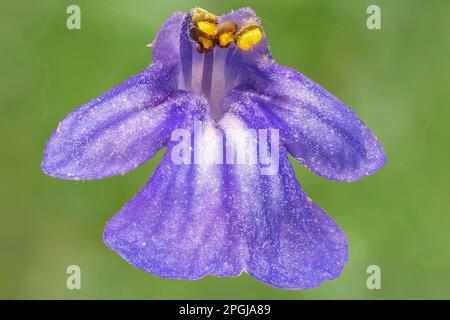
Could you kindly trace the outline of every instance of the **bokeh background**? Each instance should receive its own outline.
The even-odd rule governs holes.
[[[367,299],[450,298],[450,154],[449,149],[450,127],[450,36],[449,1],[314,0],[202,1],[158,0],[2,1],[0,7],[0,173],[0,298],[79,298],[276,299]],[[299,70],[326,88],[354,109],[375,133],[384,147],[390,162],[374,175],[351,184],[328,181],[315,175],[295,163],[293,168],[308,194],[335,219],[349,237],[350,260],[339,279],[325,282],[320,288],[303,291],[284,291],[267,286],[245,275],[238,278],[207,277],[199,281],[178,281],[157,278],[132,267],[102,243],[102,234],[105,223],[144,185],[161,157],[161,153],[147,164],[124,176],[97,181],[79,182],[58,180],[45,176],[40,169],[42,153],[46,141],[60,120],[70,111],[144,68],[151,60],[148,45],[170,13],[179,10],[185,11],[197,5],[219,14],[244,6],[251,6],[262,17],[273,55],[279,63]],[[80,265],[82,272],[82,290],[66,290],[66,267],[72,264]],[[382,30],[369,31],[366,26],[368,4],[378,4],[382,11]],[[66,25],[66,7],[74,3],[81,7],[81,30],[67,30]],[[367,290],[367,266],[380,265],[382,273],[382,290]]]

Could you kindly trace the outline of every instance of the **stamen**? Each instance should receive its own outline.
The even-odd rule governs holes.
[[[197,44],[197,50],[201,53],[205,53],[211,51],[214,47],[215,42],[215,38],[214,37],[209,35],[203,31],[199,29],[195,28],[191,28],[191,37]]]
[[[217,33],[216,27],[218,23],[218,17],[200,8],[194,8],[191,12],[191,21],[193,25],[192,29],[190,31],[191,37],[197,44],[197,50],[201,53],[208,52],[214,48],[215,42],[216,33]]]
[[[225,60],[225,65],[224,69],[225,77],[226,81],[225,90],[229,90],[235,86],[239,83],[239,74],[241,70],[242,64],[242,51],[235,47],[228,50]]]
[[[240,76],[242,65],[243,51],[247,51],[260,42],[263,37],[263,30],[257,20],[245,21],[241,30],[234,21],[225,21],[219,25],[218,17],[200,8],[196,8],[191,10],[183,23],[181,42],[183,73],[184,79],[180,79],[180,88],[201,93],[208,100],[209,114],[213,119],[219,119],[228,107],[220,102],[226,92],[239,84],[241,80]],[[191,51],[187,51],[190,44]]]
[[[214,64],[214,52],[208,52],[203,54],[203,66],[202,81],[201,92],[209,99],[210,99],[211,89],[213,70]]]
[[[245,51],[249,50],[254,46],[259,43],[263,36],[263,31],[260,25],[252,24],[241,28],[235,38],[235,42],[238,47]]]
[[[200,29],[205,32],[209,34],[207,31],[211,26],[216,26],[218,23],[218,17],[215,15],[203,9],[199,8],[194,8],[192,11],[192,23],[195,25]],[[205,29],[202,28],[205,27]]]
[[[216,24],[212,23],[208,21],[201,21],[196,24],[197,28],[202,31],[209,36],[214,36],[216,33]]]
[[[219,47],[224,48],[228,47],[233,40],[238,27],[237,24],[231,21],[228,21],[223,23],[217,28],[216,42]]]

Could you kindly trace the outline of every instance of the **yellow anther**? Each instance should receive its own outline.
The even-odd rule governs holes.
[[[263,36],[263,31],[260,25],[252,24],[252,25],[248,25],[242,28],[241,29],[238,33],[235,38],[235,42],[238,47],[245,51],[249,50],[254,46],[259,43]]]
[[[197,50],[201,53],[209,52],[210,51],[214,48],[215,42],[215,37],[211,36],[210,36],[201,30],[196,28],[192,28],[194,29],[191,29],[191,37],[196,43],[197,41]]]
[[[201,54],[213,50],[215,45],[224,48],[228,47],[233,40],[238,47],[245,51],[249,50],[260,42],[264,35],[264,32],[257,19],[249,20],[237,33],[238,25],[232,21],[227,21],[218,26],[219,19],[216,15],[212,14],[207,11],[200,8],[195,8],[190,11],[191,21],[191,37],[197,44],[197,49]]]
[[[192,9],[191,13],[192,17],[192,21],[193,23],[197,23],[199,21],[204,21],[204,20],[218,23],[218,17],[215,15],[201,8],[197,8],[199,7]]]
[[[216,27],[218,23],[218,18],[216,15],[212,14],[207,11],[200,8],[194,8],[191,13],[192,17],[192,23],[199,29],[205,33],[210,36],[215,36],[216,32]]]
[[[217,31],[216,42],[218,46],[224,48],[228,47],[231,42],[233,42],[235,33],[236,33],[238,27],[237,24],[231,21],[229,21],[222,23],[217,29]]]
[[[201,21],[196,24],[199,30],[200,30],[207,34],[207,35],[212,36],[216,35],[216,24],[212,23],[208,21]]]

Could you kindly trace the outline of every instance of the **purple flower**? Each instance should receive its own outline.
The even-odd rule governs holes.
[[[347,239],[336,223],[306,195],[297,181],[288,159],[288,153],[313,172],[328,179],[350,182],[372,173],[385,164],[386,158],[376,138],[360,119],[345,105],[320,86],[293,69],[276,64],[272,58],[261,23],[252,10],[245,8],[217,17],[198,8],[186,13],[175,13],[167,20],[152,45],[153,63],[146,69],[72,112],[59,124],[47,144],[42,165],[44,172],[52,177],[76,180],[98,179],[124,174],[149,160],[163,147],[168,148],[163,159],[145,187],[108,222],[104,234],[104,242],[132,265],[159,277],[196,280],[207,275],[222,276],[238,276],[244,271],[259,280],[273,286],[286,289],[303,289],[319,286],[324,280],[337,278],[347,261],[348,251]],[[200,122],[231,137],[237,128],[278,129],[280,139],[278,173],[264,176],[256,164],[175,164],[170,156],[177,145],[172,134],[178,128],[194,130],[194,123]],[[204,142],[219,150],[211,132]]]

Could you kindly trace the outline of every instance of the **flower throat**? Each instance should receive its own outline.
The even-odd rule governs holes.
[[[209,113],[212,119],[218,119],[225,112],[219,104],[226,92],[240,84],[239,74],[241,70],[242,52],[248,51],[258,44],[264,35],[262,27],[257,20],[247,21],[241,27],[234,21],[220,22],[217,16],[199,8],[194,8],[188,14],[183,23],[180,48],[182,64],[182,70],[179,85],[180,89],[199,92],[205,96],[209,103]]]

